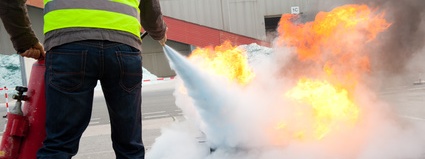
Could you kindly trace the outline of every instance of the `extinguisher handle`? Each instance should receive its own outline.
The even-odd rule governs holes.
[[[141,39],[143,39],[147,34],[148,36],[148,32],[144,31],[141,35]]]
[[[27,96],[23,94],[28,91],[28,88],[23,86],[16,86],[15,90],[18,91],[18,94],[15,94],[11,97],[14,99],[19,101],[23,100],[23,101],[27,100]]]

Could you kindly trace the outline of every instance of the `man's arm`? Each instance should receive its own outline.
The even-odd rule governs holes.
[[[163,44],[161,41],[165,43],[166,39],[166,35],[167,27],[164,21],[163,20],[159,0],[141,0],[139,8],[140,10],[140,14],[141,24],[145,31],[147,31],[152,38],[159,41]]]
[[[26,0],[0,0],[0,17],[3,23],[6,30],[9,34],[11,38],[10,38],[16,51],[19,53],[23,53],[30,48],[39,44],[39,42],[34,33],[31,27],[26,7]]]

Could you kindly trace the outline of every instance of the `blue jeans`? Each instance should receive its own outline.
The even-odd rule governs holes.
[[[91,118],[94,90],[98,80],[100,81],[109,114],[111,126],[111,135],[113,146],[117,159],[144,159],[145,151],[142,141],[141,132],[141,93],[142,69],[142,58],[139,50],[124,44],[106,41],[88,40],[65,44],[51,49],[47,53],[45,64],[46,66],[45,78],[46,90],[46,131],[47,135],[43,143],[43,147],[37,152],[37,158],[42,159],[68,159],[77,154],[79,145],[79,141]]]

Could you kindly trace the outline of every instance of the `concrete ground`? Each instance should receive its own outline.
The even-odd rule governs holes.
[[[411,122],[421,125],[425,128],[425,85],[413,85],[411,86],[388,89],[379,94],[379,98],[385,100],[393,105],[393,108],[399,116]],[[101,124],[99,125],[93,125],[89,126],[83,135],[81,140],[79,152],[73,159],[116,159],[112,149],[110,137],[110,128],[109,124]],[[184,119],[181,117],[169,116],[171,117],[165,117],[143,120],[143,139],[148,153],[156,138],[161,135],[161,128]],[[169,86],[160,86],[164,89],[174,89]],[[154,90],[156,88],[146,88]],[[0,126],[3,127],[3,122]]]

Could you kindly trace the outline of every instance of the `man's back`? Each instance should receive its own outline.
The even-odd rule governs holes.
[[[52,0],[45,2],[44,28],[45,38],[44,46],[47,51],[46,58],[46,138],[43,143],[43,147],[37,153],[38,159],[56,158],[54,159],[70,158],[77,153],[80,139],[90,120],[93,98],[94,86],[100,81],[107,105],[111,126],[111,137],[116,157],[122,159],[143,159],[145,152],[141,136],[141,87],[142,75],[141,42],[140,36],[141,24],[146,24],[145,30],[156,40],[166,39],[166,26],[163,22],[158,0],[144,0],[142,4],[133,0],[116,0],[112,1],[100,0]]]
[[[56,46],[71,42],[83,40],[105,40],[124,43],[141,50],[141,42],[140,38],[141,24],[143,25],[145,30],[156,40],[161,40],[165,35],[166,26],[162,19],[162,14],[160,9],[158,0],[144,0],[140,5],[137,1],[127,0],[117,0],[113,1],[95,0],[85,1],[87,0],[55,0],[49,1],[45,4],[45,23],[44,28],[45,36],[45,49],[48,50]]]

